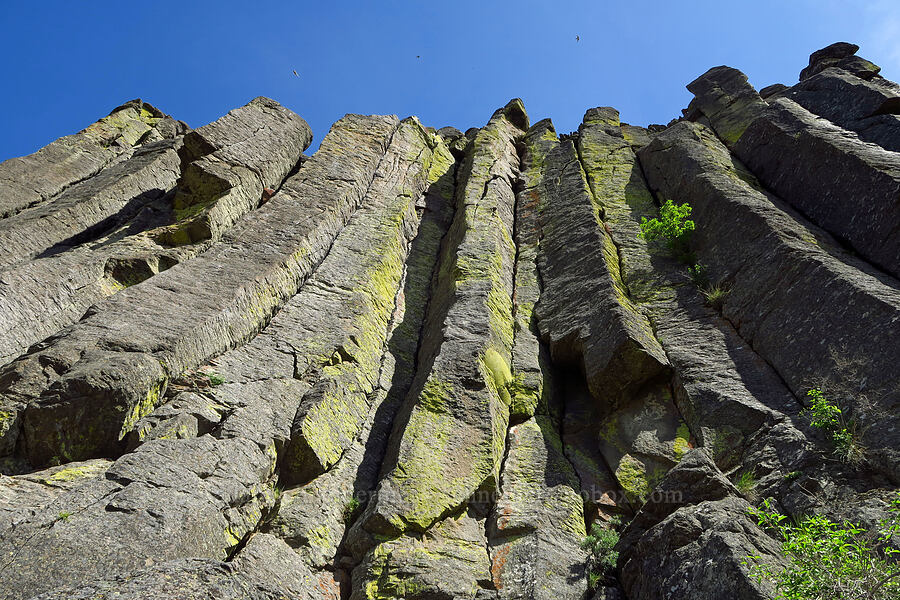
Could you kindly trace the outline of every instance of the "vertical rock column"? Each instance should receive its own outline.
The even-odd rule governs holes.
[[[395,117],[363,117],[350,115],[337,122],[313,159],[283,185],[278,195],[228,232],[221,242],[205,253],[115,295],[95,307],[84,319],[7,367],[0,376],[0,409],[9,414],[0,437],[4,455],[15,449],[12,443],[23,424],[26,436],[18,450],[36,467],[54,458],[65,461],[121,453],[120,441],[139,418],[153,410],[170,378],[250,339],[297,290],[321,261],[338,232],[361,203],[398,122]]]
[[[396,423],[378,490],[353,529],[358,556],[364,559],[353,573],[354,598],[408,597],[438,589],[455,596],[474,597],[480,588],[491,587],[487,548],[483,525],[468,500],[479,490],[496,490],[509,416],[510,355],[513,341],[512,295],[515,248],[513,241],[514,182],[519,164],[515,143],[527,127],[527,118],[520,101],[515,100],[497,112],[473,140],[460,171],[461,184],[457,192],[457,212],[445,243],[437,286],[426,324],[426,342],[420,350],[418,378]],[[427,530],[430,536],[421,540],[414,536]],[[373,542],[378,545],[362,555]]]
[[[2,569],[0,585],[17,588],[25,598],[44,589],[47,581],[71,586],[113,573],[127,574],[146,563],[185,557],[225,558],[241,548],[272,506],[276,463],[291,465],[284,455],[299,434],[296,414],[317,425],[329,443],[327,449],[350,462],[340,467],[349,490],[338,490],[349,499],[365,441],[359,440],[380,396],[377,390],[385,347],[409,245],[419,220],[415,207],[431,176],[448,168],[446,148],[412,118],[400,124],[379,164],[362,206],[336,238],[330,252],[305,285],[251,342],[218,356],[212,365],[223,382],[214,387],[183,392],[138,425],[143,438],[135,450],[119,458],[107,471],[108,479],[93,484],[92,489],[58,498],[53,506],[26,520],[0,542],[3,559],[14,557],[9,569]],[[334,577],[321,563],[332,560],[342,533],[342,506],[334,496],[330,512],[319,513],[307,550],[292,576],[311,598],[319,585],[335,587]],[[178,428],[198,412],[189,400],[199,398],[205,412],[221,413],[212,425]],[[61,555],[48,579],[43,557],[49,552]],[[60,511],[73,514],[62,526],[49,526]],[[329,398],[317,391],[336,389],[335,382],[352,382]],[[310,497],[313,485],[302,492]],[[330,421],[322,413],[336,415]]]
[[[758,185],[707,128],[687,122],[669,128],[639,153],[651,186],[677,203],[691,201],[697,226],[694,240],[699,257],[707,263],[711,276],[731,284],[722,306],[723,315],[736,325],[741,337],[776,370],[797,397],[803,398],[810,387],[841,389],[848,408],[854,408],[861,426],[860,435],[874,463],[893,478],[898,477],[897,443],[896,382],[891,365],[896,362],[900,345],[893,334],[900,319],[900,292],[862,261],[841,251],[830,236],[804,221],[777,198],[761,192]],[[759,400],[777,409],[779,400],[768,393],[756,393]]]

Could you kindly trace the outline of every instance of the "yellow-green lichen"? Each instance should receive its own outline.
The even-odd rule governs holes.
[[[628,500],[639,504],[643,504],[649,495],[650,489],[650,485],[646,468],[644,463],[628,454],[626,454],[620,461],[618,467],[616,468],[615,475]]]
[[[134,404],[131,408],[123,421],[119,436],[120,440],[133,429],[139,420],[153,411],[159,401],[167,383],[167,379],[163,378],[152,385],[151,386],[142,400]]]
[[[677,461],[680,461],[684,454],[691,449],[690,438],[691,435],[689,429],[686,424],[682,423],[677,430],[675,439],[673,443],[673,450]]]

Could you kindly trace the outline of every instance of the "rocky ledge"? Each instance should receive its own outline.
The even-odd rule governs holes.
[[[478,129],[426,128],[414,117],[348,115],[335,123],[313,156],[303,155],[313,136],[304,120],[271,99],[259,98],[195,130],[141,100],[129,101],[90,127],[0,166],[0,594],[5,598],[572,599],[775,598],[773,582],[753,575],[748,558],[775,570],[788,564],[781,546],[748,511],[763,499],[786,516],[820,515],[872,527],[886,515],[900,483],[900,90],[850,44],[839,43],[813,53],[797,84],[755,90],[735,68],[715,67],[687,86],[696,98],[668,127],[623,124],[614,108],[590,108],[577,132],[559,135],[549,119],[531,125],[521,100],[511,100]],[[690,206],[693,231],[674,255],[641,231],[666,202]],[[852,426],[853,452],[836,453],[833,439],[808,418],[811,390],[828,400]],[[609,532],[605,571],[585,538]]]

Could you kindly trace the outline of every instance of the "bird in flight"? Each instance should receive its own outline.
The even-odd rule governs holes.
[[[576,35],[576,42],[580,41],[580,36],[578,35]]]
[[[293,70],[293,74],[298,77],[299,77],[299,75],[296,70]]]
[[[419,59],[420,57],[420,55],[417,55],[416,58]]]

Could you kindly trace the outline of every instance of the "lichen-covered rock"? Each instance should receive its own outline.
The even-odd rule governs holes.
[[[43,382],[6,375],[0,394],[0,406],[12,415],[13,424],[22,419],[26,433],[18,449],[36,466],[56,458],[70,460],[116,454],[120,439],[155,406],[169,379],[250,338],[302,284],[329,249],[331,242],[363,198],[398,121],[393,117],[346,117],[338,123],[317,154],[299,173],[288,180],[277,196],[257,211],[255,218],[237,226],[211,251],[124,291],[95,307],[86,317],[44,346],[7,367],[7,373],[28,373],[27,377],[41,376]],[[0,447],[12,451],[21,425],[0,433]],[[341,148],[356,143],[358,151],[348,156]]]
[[[137,99],[116,108],[110,114],[78,133],[60,138],[31,155],[9,159],[0,164],[0,218],[5,218],[52,198],[71,185],[94,175],[117,160],[130,155],[131,149],[144,143],[175,137],[183,133],[186,127],[183,123],[177,122],[149,104]]]
[[[0,579],[0,598],[343,599],[498,600],[539,599],[774,598],[773,582],[748,572],[751,555],[776,570],[787,564],[777,541],[761,531],[748,509],[764,497],[790,519],[816,513],[871,529],[887,516],[900,479],[900,387],[896,375],[900,288],[894,269],[897,121],[900,87],[880,77],[852,44],[839,43],[814,53],[798,84],[755,90],[738,70],[716,66],[688,86],[697,97],[670,125],[628,126],[611,107],[590,108],[576,132],[559,135],[548,118],[530,127],[520,100],[512,100],[481,129],[425,128],[413,117],[347,115],[336,123],[312,158],[302,155],[311,135],[301,117],[262,97],[194,131],[138,101],[30,156],[0,164]],[[694,229],[678,256],[640,231],[667,201],[690,204]],[[851,444],[842,446],[809,420],[807,392],[821,389]]]
[[[580,545],[586,533],[584,505],[575,471],[565,456],[557,425],[550,417],[538,416],[510,428],[508,448],[501,477],[500,492],[492,512],[488,529],[492,566],[492,579],[500,599],[529,598],[581,599],[585,596],[587,580],[584,572],[587,555]]]
[[[607,411],[613,409],[647,380],[664,371],[667,361],[644,315],[635,308],[621,279],[618,250],[602,222],[604,191],[589,188],[574,142],[564,141],[553,147],[541,158],[545,163],[544,192],[541,196],[541,242],[538,265],[543,286],[540,300],[535,310],[542,337],[548,344],[554,361],[571,364],[584,370],[589,388]]]
[[[423,600],[430,598],[448,598],[471,599],[485,597],[478,595],[479,591],[490,587],[491,576],[490,565],[483,525],[472,515],[462,514],[448,517],[434,525],[426,536],[403,535],[383,542],[367,555],[353,573],[353,593],[350,600],[386,600],[396,598]]]
[[[404,423],[386,457],[387,471],[361,519],[361,526],[368,532],[389,535],[407,531],[422,532],[443,517],[459,509],[477,489],[498,478],[509,414],[510,352],[513,341],[512,292],[515,247],[512,237],[514,195],[512,185],[519,167],[514,145],[528,123],[520,101],[515,100],[496,112],[487,126],[479,131],[461,168],[462,182],[457,193],[457,211],[446,242],[435,296],[441,300],[432,304],[429,322],[431,341],[420,352],[421,379],[410,392],[408,407],[399,418]]]

